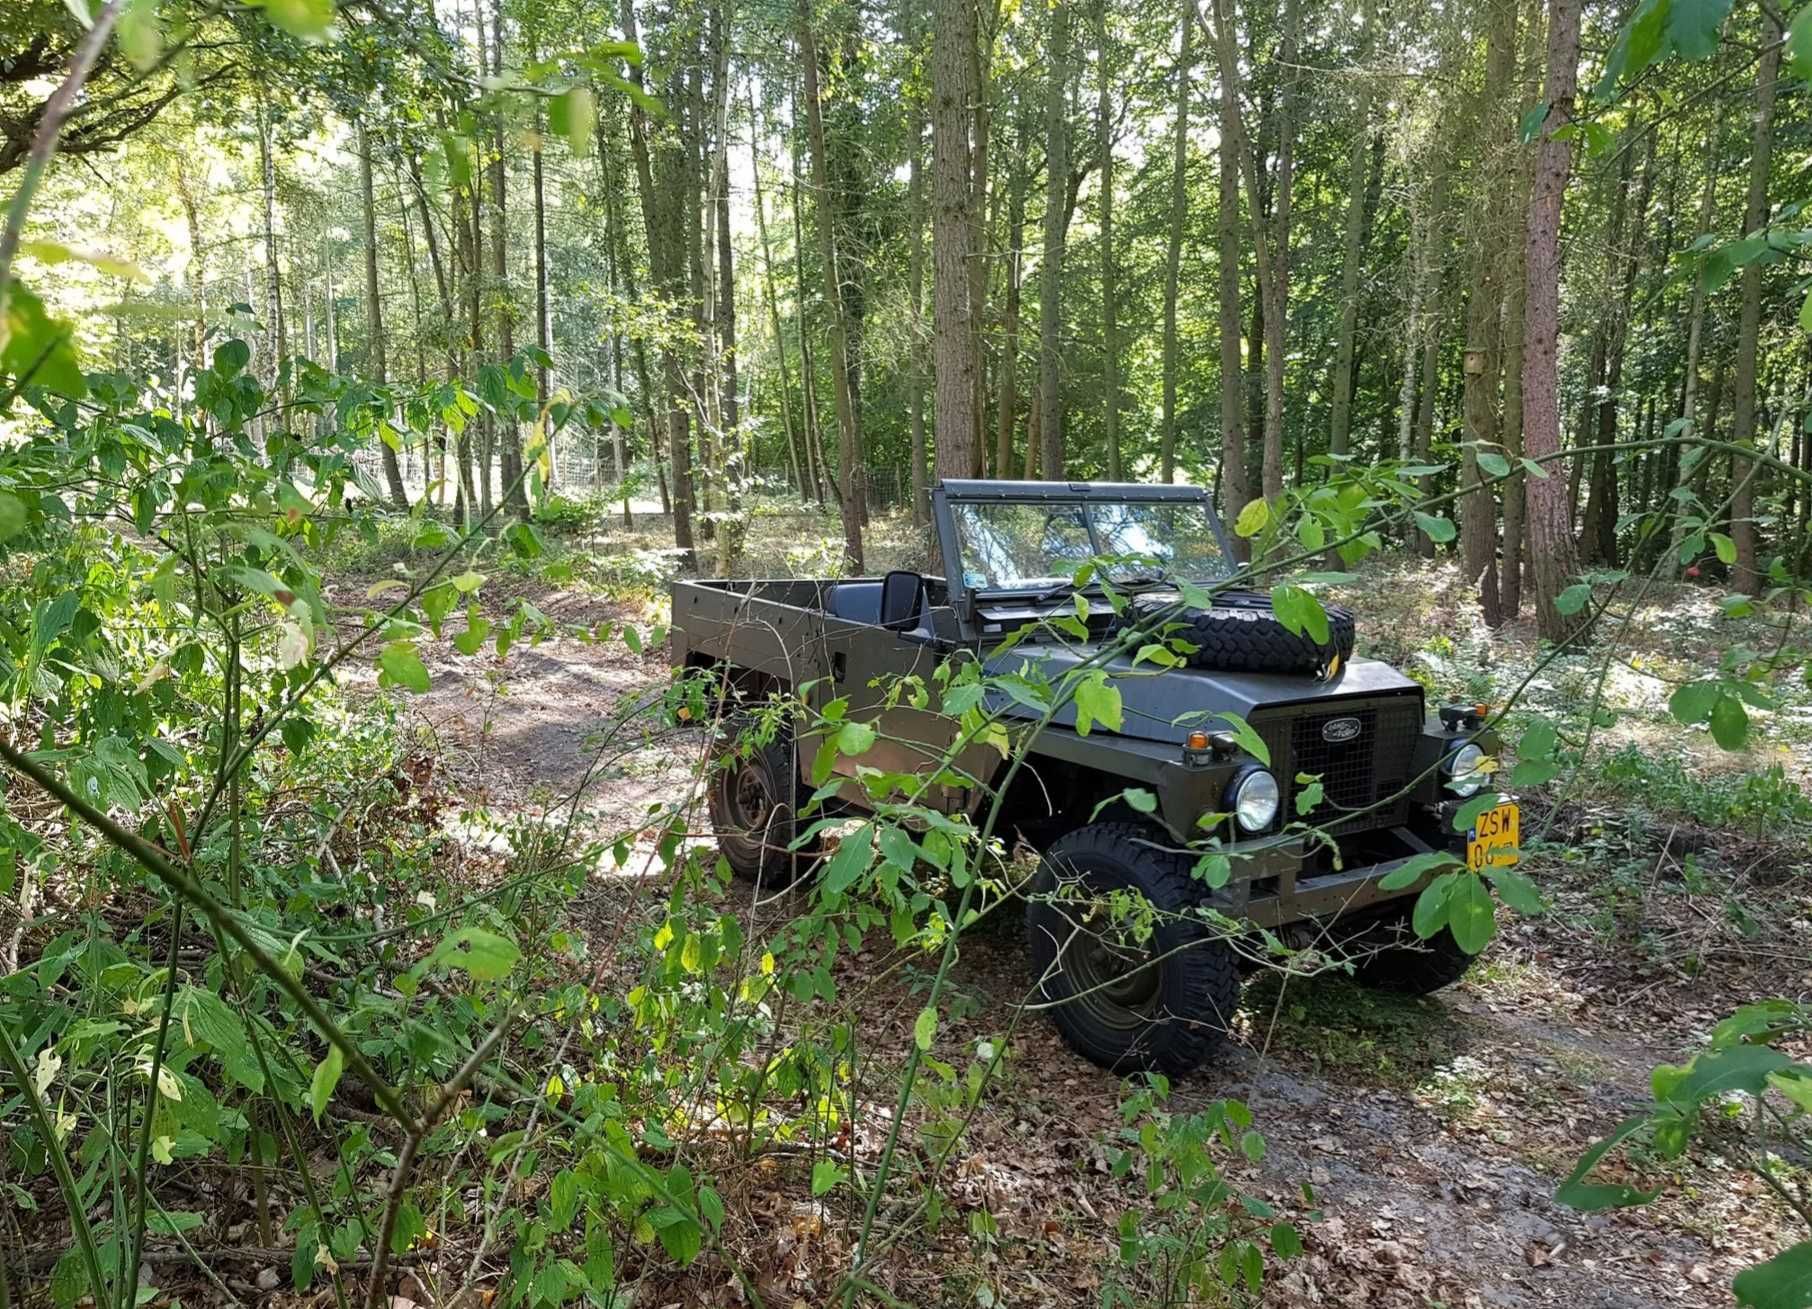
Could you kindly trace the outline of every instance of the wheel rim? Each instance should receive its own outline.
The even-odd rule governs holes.
[[[1163,966],[1155,959],[1155,941],[1144,944],[1118,942],[1091,930],[1087,924],[1072,924],[1077,930],[1063,958],[1063,968],[1072,986],[1073,1003],[1084,1009],[1098,1024],[1117,1029],[1141,1029],[1155,1020],[1161,988]]]
[[[774,820],[775,800],[771,781],[758,759],[748,759],[727,770],[718,784],[724,819],[719,833],[720,841],[732,845],[739,857],[759,858],[765,846],[767,833]]]

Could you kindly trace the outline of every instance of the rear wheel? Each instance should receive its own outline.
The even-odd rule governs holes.
[[[775,887],[789,886],[810,868],[817,854],[816,839],[798,851],[789,849],[801,828],[797,815],[799,786],[791,731],[775,728],[773,738],[764,744],[755,739],[756,725],[748,716],[738,715],[726,721],[714,749],[708,799],[709,811],[722,855],[738,878]]]
[[[1163,834],[1136,824],[1102,822],[1073,831],[1053,844],[1041,862],[1026,915],[1029,948],[1043,1003],[1066,1041],[1085,1058],[1119,1073],[1148,1068],[1175,1074],[1196,1068],[1215,1054],[1237,1009],[1241,989],[1235,955],[1228,944],[1191,912],[1203,899],[1190,873],[1193,860],[1165,848]]]
[[[1428,995],[1460,980],[1470,968],[1476,957],[1465,952],[1446,928],[1430,940],[1421,940],[1411,928],[1409,911],[1391,914],[1349,941],[1347,949],[1355,967],[1355,979],[1362,985],[1379,990],[1414,996]]]

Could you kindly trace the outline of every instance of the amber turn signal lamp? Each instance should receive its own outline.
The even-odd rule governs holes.
[[[1201,730],[1190,731],[1187,740],[1187,747],[1192,750],[1201,751],[1209,748],[1209,741],[1208,734]]]

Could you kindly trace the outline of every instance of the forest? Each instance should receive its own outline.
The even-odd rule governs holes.
[[[1175,0],[232,0],[7,0],[0,25],[0,1309],[258,1304],[377,1309],[712,1305],[1812,1306],[1812,44],[1812,8],[1762,0]],[[1220,913],[1223,886],[1264,880],[1227,807],[1177,836],[1144,773],[1082,802],[1070,821],[1156,834],[1189,907],[1121,888],[1064,901],[1049,844],[1002,821],[1044,733],[1131,739],[1141,679],[1199,666],[1190,624],[1238,592],[1302,642],[1346,644],[1315,680],[1397,676],[1479,759],[1430,803],[1465,860],[1423,846],[1386,876],[1411,958],[1453,961],[1442,988],[1380,986],[1373,939]],[[1075,667],[924,642],[927,662],[836,693],[687,662],[682,590],[915,575],[975,588],[934,519],[934,490],[983,482],[1201,487],[1226,529],[1213,581],[1067,567],[1004,648],[1070,651]],[[1055,1032],[1034,926],[1054,909],[1158,969],[1175,931],[1228,957],[1233,1001],[1203,1067],[1090,1063]],[[790,748],[789,853],[814,871],[751,887],[722,818],[751,760]],[[1346,870],[1335,776],[1279,768],[1276,828],[1329,875]],[[935,776],[887,770],[889,714],[906,709],[949,726]],[[1230,712],[1183,759],[1272,758],[1253,724]],[[1501,867],[1469,853],[1497,809],[1521,814]]]

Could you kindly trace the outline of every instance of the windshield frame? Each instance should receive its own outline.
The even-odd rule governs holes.
[[[964,582],[961,540],[953,510],[959,505],[1185,503],[1197,506],[1203,511],[1226,566],[1226,576],[1231,576],[1240,565],[1207,490],[1185,485],[1090,482],[1054,482],[945,480],[932,490],[933,513],[951,597],[969,596],[974,601],[1025,599],[1049,588],[1042,585],[972,587]],[[1204,579],[1178,577],[1178,581],[1200,582]]]

